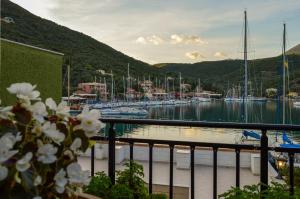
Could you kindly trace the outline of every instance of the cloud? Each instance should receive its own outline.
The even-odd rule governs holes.
[[[187,52],[186,51],[185,56],[193,60],[200,59],[202,59],[206,57],[200,53],[195,51],[196,52]]]
[[[206,42],[199,37],[200,36],[190,35],[184,35],[172,34],[171,37],[171,43],[174,44],[205,44],[208,42]]]
[[[159,45],[163,43],[165,41],[162,38],[156,35],[150,35],[152,36],[145,37],[141,36],[137,38],[135,42],[141,44],[148,44]]]
[[[216,52],[214,55],[214,57],[218,58],[223,59],[228,57],[227,54],[226,54],[222,52]]]
[[[147,41],[145,37],[140,36],[140,37],[137,38],[135,42],[141,44],[147,44]]]

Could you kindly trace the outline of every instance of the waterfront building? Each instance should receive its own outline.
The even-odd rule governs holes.
[[[75,93],[86,94],[96,94],[100,97],[99,98],[106,101],[107,99],[107,95],[108,95],[107,91],[107,87],[106,83],[90,82],[86,82],[88,83],[79,83],[78,86],[78,91]]]

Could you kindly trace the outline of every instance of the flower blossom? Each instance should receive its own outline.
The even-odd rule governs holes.
[[[63,140],[64,142],[65,136],[66,135],[62,133],[56,128],[56,124],[54,123],[51,124],[50,122],[46,122],[42,127],[42,130],[46,136],[52,139],[55,143],[60,144]]]
[[[62,169],[54,176],[55,186],[56,184],[55,188],[58,193],[63,193],[65,190],[65,185],[67,184],[68,180],[66,177],[66,172]]]
[[[46,102],[46,104],[49,108],[50,110],[55,111],[56,115],[61,118],[64,119],[65,119],[65,118],[70,116],[69,114],[69,110],[67,106],[67,102],[63,101],[57,106],[57,105],[53,99],[51,98],[47,98],[45,104]]]
[[[12,94],[16,94],[16,95],[19,99],[32,100],[40,100],[39,95],[40,97],[40,93],[39,91],[35,91],[36,85],[33,86],[32,84],[28,83],[16,83],[11,85],[6,89]]]
[[[75,139],[71,145],[70,148],[74,153],[81,147],[82,141],[80,138],[75,138]]]
[[[1,181],[5,179],[6,179],[6,178],[8,175],[8,169],[0,164],[0,181]]]
[[[29,107],[29,108],[33,115],[33,118],[40,122],[40,123],[44,122],[44,117],[48,115],[48,112],[47,112],[45,104],[41,102],[36,102],[36,103]]]
[[[11,111],[12,110],[12,106],[9,106],[5,107],[0,107],[0,119],[10,119],[8,118],[14,115]],[[0,101],[0,106],[1,104],[1,99]]]
[[[36,176],[34,180],[33,185],[36,186],[40,185],[42,183],[42,179],[40,175],[39,175],[37,176]]]
[[[6,161],[16,154],[17,152],[18,154],[18,150],[11,150],[16,142],[20,139],[19,137],[15,137],[12,133],[7,133],[1,137],[0,140],[0,163],[2,163]]]
[[[88,137],[92,137],[93,136],[101,130],[101,129],[106,125],[99,121],[100,117],[100,111],[94,109],[90,111],[89,110],[88,106],[85,106],[83,109],[82,113],[77,116],[77,117],[81,122],[80,126],[79,127],[83,129],[85,131],[85,135]]]
[[[82,171],[81,166],[77,163],[76,162],[69,164],[67,167],[67,173],[69,178],[69,182],[72,184],[79,184],[88,185],[90,181],[89,175],[89,171]]]
[[[19,172],[23,172],[30,168],[30,160],[31,160],[33,156],[32,152],[27,152],[25,156],[16,162],[16,168]]]
[[[45,164],[50,164],[56,161],[57,157],[54,155],[56,154],[58,149],[51,144],[47,144],[43,145],[39,144],[40,145],[37,152],[38,160],[39,161]]]

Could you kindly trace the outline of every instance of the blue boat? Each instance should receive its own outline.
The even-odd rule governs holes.
[[[261,139],[261,136],[257,133],[254,131],[244,130],[243,132],[243,136],[246,137],[247,140],[248,138],[249,137],[259,140]]]

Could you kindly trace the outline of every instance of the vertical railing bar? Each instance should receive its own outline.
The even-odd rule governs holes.
[[[191,146],[190,149],[191,154],[190,155],[191,171],[191,199],[194,199],[195,197],[195,180],[194,176],[195,178],[194,174],[195,176],[194,171],[194,156],[195,146]]]
[[[149,143],[149,194],[152,194],[152,185],[153,169],[153,144],[151,143]]]
[[[290,195],[293,196],[294,194],[294,153],[290,153],[288,154],[289,156],[289,175],[290,191]]]
[[[213,147],[213,199],[217,199],[217,153],[218,149],[217,147]]]
[[[261,156],[260,163],[260,175],[261,191],[263,191],[267,189],[268,183],[268,142],[267,131],[266,129],[262,129],[261,141],[260,146],[261,144],[260,155]]]
[[[108,170],[109,176],[111,180],[112,184],[115,184],[115,132],[113,128],[114,128],[114,123],[110,123],[109,134],[108,136],[109,144],[108,165]]]
[[[236,149],[236,187],[239,188],[240,186],[240,149]]]
[[[173,199],[173,161],[174,157],[173,159],[174,151],[174,145],[170,144],[169,147],[170,145],[170,171],[169,186],[169,199]]]
[[[131,142],[129,143],[130,147],[130,162],[134,161],[133,160],[133,142]]]
[[[91,148],[91,176],[94,176],[94,171],[95,161],[94,163],[95,159],[95,147],[94,144]]]

